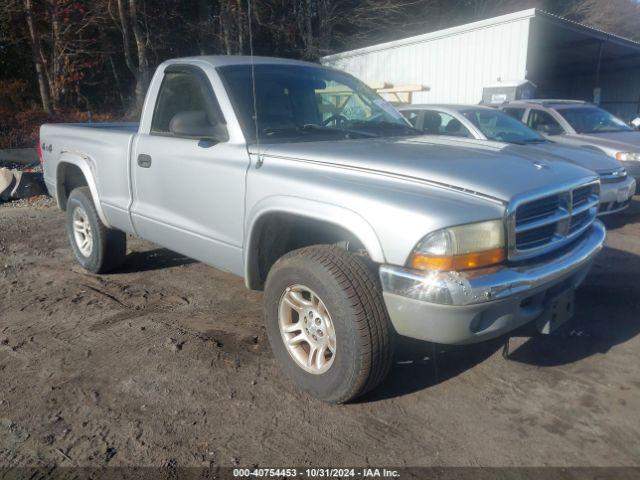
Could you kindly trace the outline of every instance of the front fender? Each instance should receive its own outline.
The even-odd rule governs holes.
[[[72,152],[68,151],[62,153],[58,161],[56,176],[56,193],[58,205],[66,205],[65,190],[63,186],[63,170],[66,165],[73,165],[80,169],[86,181],[91,193],[97,213],[103,224],[109,228],[111,227],[105,216],[99,200],[99,194],[95,177],[95,166],[92,159],[87,155],[77,152]]]
[[[352,233],[364,246],[371,260],[378,263],[385,263],[385,257],[379,240],[373,228],[365,219],[355,212],[344,207],[295,196],[278,195],[267,197],[253,206],[247,215],[245,226],[245,245],[243,249],[245,278],[249,278],[249,267],[251,263],[252,247],[261,219],[270,214],[281,213],[293,215],[334,224]]]

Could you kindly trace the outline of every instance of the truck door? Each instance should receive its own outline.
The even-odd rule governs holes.
[[[153,116],[149,126],[141,125],[141,130],[132,147],[133,202],[131,208],[132,221],[138,235],[157,244],[222,269],[242,275],[242,254],[245,177],[250,162],[245,145],[228,142],[226,123],[208,77],[202,69],[189,65],[173,65],[165,69],[155,106],[146,105],[146,109],[153,108]]]

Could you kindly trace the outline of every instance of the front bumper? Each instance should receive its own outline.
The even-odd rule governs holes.
[[[600,202],[598,216],[602,216],[612,214],[623,210],[629,206],[631,199],[635,193],[636,189],[636,180],[631,176],[627,176],[623,181],[612,183],[601,183],[600,194]]]
[[[640,179],[640,161],[622,161],[621,163],[625,168],[629,176],[633,177],[637,179]]]
[[[496,337],[541,317],[549,306],[549,300],[562,292],[575,289],[585,278],[595,256],[603,246],[606,235],[605,229],[601,222],[595,221],[591,228],[577,241],[553,258],[517,266],[495,267],[472,272],[440,272],[428,273],[387,265],[380,267],[384,299],[392,322],[399,335],[445,344],[459,344],[474,343]]]

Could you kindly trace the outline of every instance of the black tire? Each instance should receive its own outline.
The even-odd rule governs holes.
[[[367,265],[364,259],[336,246],[312,246],[293,251],[280,258],[270,270],[266,283],[264,299],[267,332],[274,355],[283,369],[298,387],[317,398],[332,403],[345,403],[373,389],[386,377],[392,361],[393,353],[392,329],[383,300],[378,276]],[[321,298],[331,316],[336,336],[336,348],[335,357],[329,369],[323,373],[309,373],[296,363],[285,345],[279,326],[279,303],[288,288],[294,285],[305,285]]]
[[[66,230],[72,248],[76,258],[83,268],[94,273],[106,273],[117,269],[124,261],[126,254],[126,234],[121,231],[107,228],[101,221],[96,210],[89,187],[80,187],[73,190],[69,196],[66,211]],[[74,234],[74,215],[79,208],[85,213],[91,230],[92,246],[88,255],[83,254]]]

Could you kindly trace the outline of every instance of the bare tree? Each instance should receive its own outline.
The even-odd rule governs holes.
[[[141,29],[138,19],[138,11],[137,0],[129,0],[129,11],[132,28],[134,35],[138,60],[138,71],[139,81],[146,92],[149,82],[149,66],[147,58],[147,39]]]
[[[218,11],[213,15],[217,17],[217,23],[219,27],[219,34],[222,45],[226,54],[231,55],[245,53],[245,44],[247,39],[246,24],[247,20],[246,9],[246,0],[218,0]]]
[[[81,92],[80,84],[86,80],[85,73],[91,71],[100,60],[103,53],[97,44],[92,30],[96,25],[95,10],[85,8],[90,2],[71,0],[44,0],[37,2],[30,0],[20,0],[20,13],[25,19],[42,107],[48,113],[59,109],[64,96],[73,103],[80,100],[86,104],[86,98]],[[13,6],[18,6],[14,1]]]
[[[38,98],[45,112],[88,106],[90,102],[110,111],[128,104],[131,115],[141,109],[153,68],[166,58],[199,54],[245,54],[249,52],[249,28],[252,27],[252,50],[257,54],[318,60],[321,56],[337,51],[400,38],[531,7],[537,7],[616,34],[639,39],[640,7],[638,0],[438,0],[195,0],[188,2],[181,0],[5,0],[0,11],[0,39],[3,55],[0,59],[0,81],[22,80],[28,91],[24,98]]]
[[[51,102],[49,92],[49,83],[46,77],[46,70],[42,51],[42,47],[32,2],[31,0],[23,0],[23,4],[26,22],[28,27],[32,50],[33,59],[38,83],[41,101],[43,109],[47,114],[51,114],[52,110]]]
[[[142,107],[149,82],[149,66],[147,58],[147,40],[138,22],[138,8],[136,0],[128,0],[128,4],[125,6],[125,0],[116,0],[117,5],[119,25],[122,34],[123,46],[123,53],[126,65],[136,81],[135,92],[135,108],[139,111]],[[131,45],[132,41],[132,33],[135,40],[137,58],[134,62]]]
[[[296,21],[297,30],[302,41],[303,51],[303,58],[313,59],[317,57],[318,53],[318,46],[314,32],[313,22],[317,15],[317,6],[315,0],[303,0],[294,2],[294,13]]]
[[[640,40],[640,32],[638,28],[640,24],[640,3],[634,0],[611,0],[607,1],[597,0],[578,0],[571,3],[561,14],[577,21],[602,30],[615,33],[628,38],[636,40]]]

